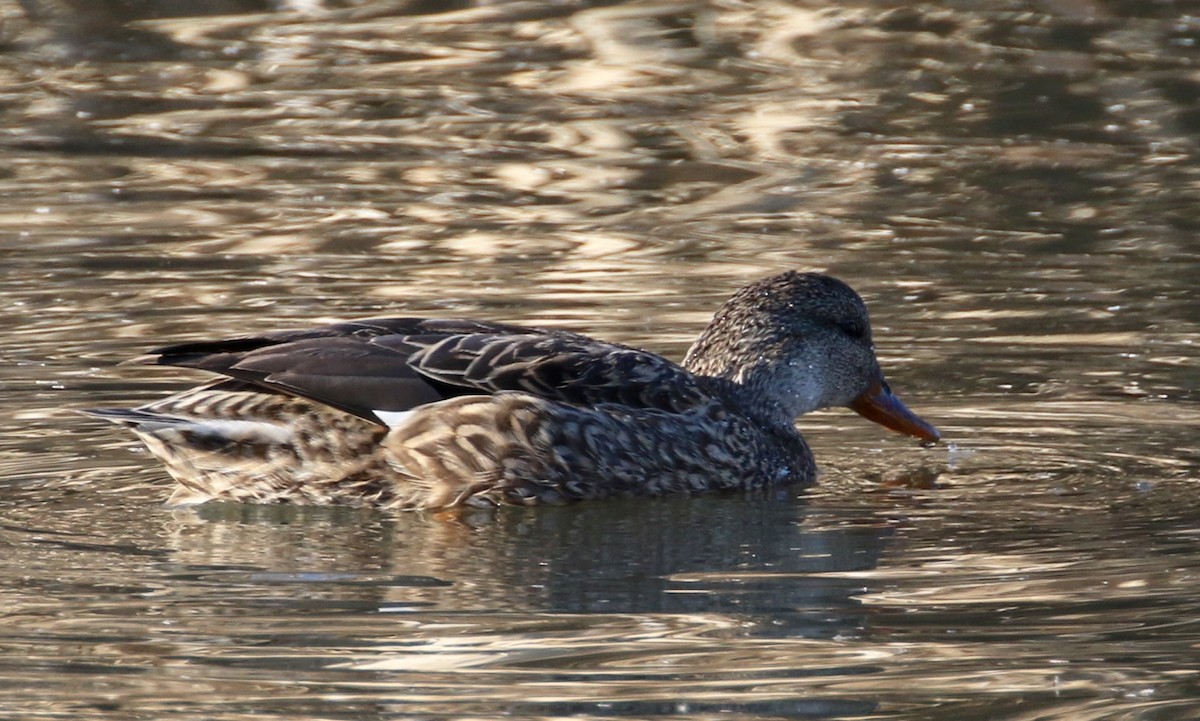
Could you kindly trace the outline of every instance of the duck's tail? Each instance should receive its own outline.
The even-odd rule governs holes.
[[[169,501],[171,505],[198,503],[214,499],[269,502],[326,503],[337,501],[371,502],[390,494],[389,474],[378,444],[388,431],[374,423],[300,399],[276,394],[231,393],[202,388],[136,408],[92,408],[79,411],[85,415],[112,422],[135,433],[181,485]]]
[[[126,408],[101,408],[79,409],[78,412],[87,416],[103,419],[124,427],[149,432],[160,429],[180,426],[195,422],[194,420],[147,411],[142,409],[124,407]]]

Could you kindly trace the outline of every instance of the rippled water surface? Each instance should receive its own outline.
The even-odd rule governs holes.
[[[1009,720],[1200,719],[1199,353],[1200,25],[1189,3],[1112,0],[894,2],[446,2],[342,0],[0,1],[0,354],[0,717],[16,719],[759,718]],[[839,410],[801,419],[825,474],[816,488],[450,516],[223,504],[169,511],[166,473],[127,436],[69,409],[150,400],[197,378],[115,364],[154,345],[382,313],[485,317],[567,327],[679,357],[719,303],[744,282],[790,267],[827,270],[849,281],[871,304],[880,354],[896,392],[944,431],[947,443],[925,450]]]

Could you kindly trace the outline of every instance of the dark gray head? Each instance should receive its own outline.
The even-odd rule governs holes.
[[[744,389],[745,401],[761,408],[773,408],[776,421],[790,425],[796,416],[824,407],[849,406],[870,419],[888,427],[929,441],[938,439],[937,430],[914,415],[890,394],[875,356],[867,308],[859,295],[841,280],[822,274],[790,271],[743,287],[718,310],[716,315],[686,355],[683,366],[693,373],[727,379]]]

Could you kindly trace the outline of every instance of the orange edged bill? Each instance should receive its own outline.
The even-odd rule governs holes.
[[[892,430],[918,438],[924,444],[934,444],[942,437],[937,429],[911,411],[893,394],[885,381],[877,380],[869,388],[850,403],[849,407],[863,417]]]

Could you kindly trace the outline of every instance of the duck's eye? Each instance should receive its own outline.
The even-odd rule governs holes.
[[[845,334],[854,339],[862,339],[866,333],[866,325],[856,320],[841,320],[836,324]]]

